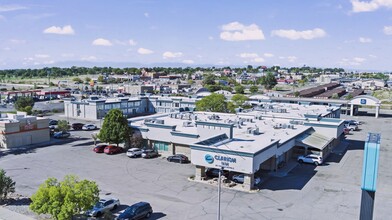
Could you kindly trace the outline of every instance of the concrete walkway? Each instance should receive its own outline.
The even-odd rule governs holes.
[[[283,177],[287,176],[288,173],[295,168],[298,164],[298,162],[296,160],[290,159],[283,168],[279,169],[276,171],[269,172],[270,175],[272,176],[279,177]]]
[[[0,207],[0,220],[33,220],[35,219],[28,216],[21,214],[18,213],[10,210],[1,206]]]

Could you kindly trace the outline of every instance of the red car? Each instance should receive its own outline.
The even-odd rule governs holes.
[[[96,145],[93,149],[94,152],[99,153],[104,153],[104,149],[109,145],[105,144],[98,144],[100,145]]]
[[[109,145],[105,147],[104,152],[104,153],[108,154],[112,154],[121,153],[123,150],[123,148],[112,145]]]

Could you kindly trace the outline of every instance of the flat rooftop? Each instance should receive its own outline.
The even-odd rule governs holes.
[[[255,153],[269,146],[277,141],[282,144],[296,137],[312,128],[304,124],[303,114],[299,113],[305,109],[312,113],[318,113],[327,112],[323,106],[304,106],[296,108],[298,105],[290,105],[284,104],[279,106],[287,108],[288,113],[278,113],[274,116],[267,117],[258,111],[254,111],[238,114],[216,113],[209,112],[179,113],[174,113],[162,114],[145,117],[134,118],[129,120],[132,126],[147,129],[145,122],[171,126],[175,126],[175,132],[180,133],[194,135],[200,135],[199,139],[189,139],[185,144],[198,144],[210,148],[216,148],[247,153]],[[214,131],[208,137],[198,132],[201,130],[195,124],[200,122],[204,122],[215,123],[229,126],[233,125],[233,138],[230,139],[226,136],[220,136]],[[166,137],[168,133],[154,134],[155,137],[159,137],[159,140],[163,141],[170,140],[170,142],[177,143],[176,136]],[[310,122],[325,124],[338,124],[333,121],[319,122],[315,120]],[[298,118],[297,123],[292,123],[294,118]],[[278,115],[284,115],[284,118],[279,118]],[[226,132],[222,130],[221,135]],[[155,139],[150,136],[150,139]]]

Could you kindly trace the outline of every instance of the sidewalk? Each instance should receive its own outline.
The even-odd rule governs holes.
[[[9,210],[8,209],[1,206],[0,207],[0,220],[33,220],[35,219],[28,216]]]

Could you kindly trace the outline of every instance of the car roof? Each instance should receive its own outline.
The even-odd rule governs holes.
[[[127,151],[140,150],[142,149],[139,148],[131,148]]]
[[[147,202],[139,202],[132,205],[133,206],[138,207],[147,205],[151,205]]]

